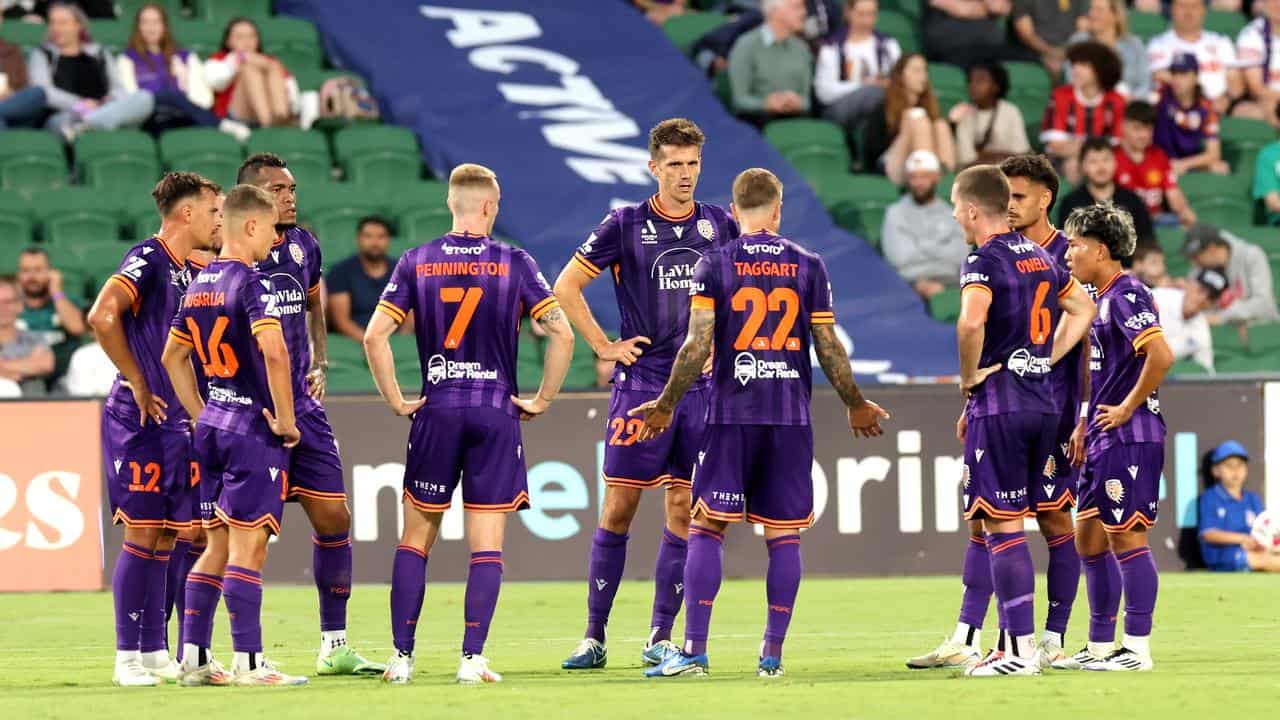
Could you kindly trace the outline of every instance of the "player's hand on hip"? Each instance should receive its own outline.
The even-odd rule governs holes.
[[[962,445],[965,441],[967,433],[967,414],[963,410],[956,423],[956,437]]]
[[[308,373],[306,377],[308,385],[308,395],[317,401],[323,400],[327,387],[327,368],[321,365],[316,365]]]
[[[531,399],[523,399],[517,396],[511,396],[512,401],[519,411],[521,420],[526,421],[531,420],[540,415],[548,409],[550,405],[550,401],[538,395]]]
[[[641,417],[645,421],[637,435],[637,442],[643,442],[657,437],[667,430],[671,423],[673,413],[659,408],[657,400],[652,400],[628,411],[627,416],[632,417]]]
[[[423,396],[411,401],[402,397],[392,408],[394,414],[401,417],[411,416],[424,406],[427,401],[427,397]]]
[[[883,434],[883,430],[880,425],[880,421],[890,419],[890,414],[875,403],[870,401],[865,401],[860,405],[846,409],[851,429],[856,437],[876,437]]]
[[[284,448],[293,448],[300,442],[300,432],[295,424],[290,424],[286,427],[273,415],[269,409],[263,408],[262,412],[264,417],[267,421],[272,432],[282,439]]]
[[[1127,423],[1132,417],[1135,410],[1124,405],[1098,405],[1096,416],[1100,429],[1104,431],[1109,431],[1117,428]]]
[[[651,344],[651,340],[643,336],[636,336],[625,340],[620,339],[606,344],[597,354],[600,359],[619,362],[626,366],[632,365],[643,353],[640,344]]]
[[[1002,369],[1002,364],[998,363],[991,366],[979,369],[972,378],[961,378],[960,389],[966,398],[970,396],[973,390],[979,386],[991,375]]]
[[[148,419],[158,424],[164,422],[167,418],[167,402],[161,398],[152,394],[148,387],[144,384],[137,385],[129,384],[129,388],[140,411],[140,426],[146,426]]]
[[[1072,466],[1076,467],[1080,467],[1084,464],[1085,458],[1086,421],[1082,419],[1078,422],[1071,435],[1069,440],[1068,453],[1068,458]]]

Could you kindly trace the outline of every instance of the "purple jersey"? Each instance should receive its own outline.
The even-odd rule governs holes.
[[[1154,132],[1154,144],[1165,151],[1171,160],[1188,157],[1202,153],[1208,140],[1217,140],[1219,136],[1219,125],[1217,115],[1210,100],[1202,97],[1189,108],[1180,105],[1170,87],[1166,86],[1161,89],[1157,109],[1157,117]]]
[[[295,414],[300,416],[316,409],[320,404],[308,395],[306,377],[311,365],[311,351],[307,320],[308,300],[319,292],[322,275],[322,260],[320,247],[315,237],[309,232],[299,227],[291,227],[277,239],[267,257],[256,264],[257,269],[267,276],[275,293],[275,306],[278,311],[291,361]]]
[[[174,393],[170,379],[161,362],[162,351],[168,336],[169,326],[190,279],[189,270],[159,237],[152,237],[135,245],[126,253],[117,270],[107,281],[123,289],[132,302],[131,312],[125,313],[121,319],[128,346],[151,392],[168,404],[166,426],[184,427],[188,416]],[[132,418],[136,423],[139,413],[131,391],[121,385],[122,378],[118,375],[105,404],[105,409],[121,418]]]
[[[204,372],[204,366],[193,357],[191,362],[196,379],[197,389],[202,400],[207,404],[208,402],[208,387],[209,379]],[[195,278],[207,265],[192,258],[188,258],[187,264],[191,278]]]
[[[611,210],[572,257],[572,262],[592,279],[611,267],[621,319],[620,337],[644,336],[651,340],[638,360],[629,367],[617,363],[613,378],[614,385],[619,389],[661,391],[665,386],[677,353],[686,336],[689,310],[689,291],[695,265],[704,254],[739,235],[737,225],[725,210],[717,206],[696,201],[690,214],[678,219],[662,211],[656,195],[644,203]]]
[[[264,361],[255,337],[261,331],[282,329],[276,294],[266,276],[239,259],[219,258],[208,264],[192,281],[173,320],[170,335],[175,341],[193,348],[193,359],[208,379],[208,401],[199,419],[201,424],[237,434],[272,435],[261,412],[263,408],[273,409]]]
[[[1081,367],[1081,359],[1086,342],[1080,342],[1054,366],[1050,374],[1050,382],[1054,389],[1055,396],[1061,404],[1063,415],[1071,415],[1073,420],[1082,400]],[[1055,229],[1048,242],[1042,246],[1063,272],[1069,272],[1065,258],[1068,245],[1068,240],[1065,234]],[[1065,296],[1065,291],[1060,297]]]
[[[714,355],[708,422],[714,424],[769,425],[810,425],[811,382],[811,325],[834,324],[831,289],[822,259],[785,238],[765,232],[743,236],[705,255],[696,265],[691,307],[715,310]]]
[[[520,321],[526,313],[535,321],[559,305],[532,258],[524,251],[484,236],[450,234],[406,252],[399,260],[376,308],[399,323],[412,311],[423,380],[423,392],[430,407],[493,407],[515,417],[518,412],[509,397],[517,393],[516,368]]]
[[[1154,392],[1135,412],[1128,422],[1111,431],[1104,431],[1097,425],[1096,410],[1098,405],[1120,405],[1136,385],[1145,363],[1144,345],[1163,334],[1156,305],[1150,290],[1132,275],[1122,271],[1097,293],[1098,313],[1091,326],[1091,391],[1090,410],[1092,416],[1087,434],[1087,453],[1091,458],[1114,445],[1140,443],[1163,443],[1165,438],[1165,423],[1160,411],[1158,391]]]
[[[1059,312],[1058,299],[1069,292],[1075,280],[1047,251],[1016,231],[994,236],[968,256],[962,270],[961,280],[962,292],[985,292],[991,296],[979,364],[979,368],[999,364],[1003,365],[972,392],[966,412],[970,418],[1018,412],[1056,414],[1062,411],[1062,403],[1055,395],[1050,379],[1050,359],[1055,325]]]

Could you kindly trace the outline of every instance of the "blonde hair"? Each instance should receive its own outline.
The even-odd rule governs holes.
[[[488,168],[479,164],[465,163],[454,168],[449,177],[448,204],[452,211],[459,214],[470,212],[474,209],[473,204],[479,192],[497,194],[498,184],[496,174]]]
[[[253,213],[270,213],[274,216],[276,212],[274,197],[265,190],[249,184],[240,184],[235,186],[226,194],[223,206],[223,213],[227,225],[231,225],[231,219]]]
[[[779,179],[769,170],[761,168],[752,168],[742,172],[735,178],[732,188],[732,197],[734,205],[739,211],[747,212],[772,206],[781,201],[783,186]]]

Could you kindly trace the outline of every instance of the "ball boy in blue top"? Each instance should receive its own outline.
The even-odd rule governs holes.
[[[1249,468],[1249,456],[1243,445],[1230,439],[1214,449],[1210,458],[1210,471],[1215,483],[1201,494],[1198,504],[1198,525],[1201,554],[1206,566],[1212,571],[1227,572],[1251,571],[1280,572],[1280,554],[1271,553],[1252,537],[1251,530],[1255,520],[1263,511],[1262,498],[1256,493],[1245,489]]]

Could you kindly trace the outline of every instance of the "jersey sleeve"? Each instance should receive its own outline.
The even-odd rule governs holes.
[[[718,303],[720,291],[720,282],[717,264],[719,253],[708,253],[698,260],[695,265],[692,284],[690,288],[691,304],[691,309],[715,310]]]
[[[312,235],[310,252],[314,257],[314,262],[310,263],[307,268],[307,294],[309,299],[317,295],[320,291],[323,274],[323,262],[322,251],[319,242]]]
[[[531,256],[524,252],[517,250],[513,255],[513,260],[520,273],[518,293],[523,307],[528,309],[528,314],[533,321],[538,321],[544,314],[560,306],[545,277]]]
[[[1064,298],[1070,294],[1079,283],[1064,264],[1060,264],[1056,262],[1053,265],[1055,271],[1058,276],[1058,298]]]
[[[835,323],[833,308],[833,294],[825,264],[821,258],[815,256],[811,261],[812,265],[809,275],[809,282],[806,291],[806,299],[809,311],[811,325],[831,325]]]
[[[1131,344],[1136,352],[1141,352],[1145,345],[1155,338],[1163,335],[1163,331],[1151,292],[1143,287],[1136,287],[1112,297],[1110,313],[1111,321]]]
[[[621,223],[616,213],[611,211],[591,233],[573,255],[571,262],[593,279],[606,269],[616,263],[621,255],[622,233]]]
[[[179,303],[179,307],[170,324],[169,336],[172,340],[188,347],[194,347],[194,341],[190,333],[187,322],[190,312],[185,301],[185,295],[183,301]]]
[[[247,319],[250,330],[254,336],[266,330],[275,329],[283,332],[280,317],[281,313],[277,307],[274,293],[270,288],[270,282],[263,273],[253,272],[248,275],[239,292],[240,311],[244,318],[232,318],[233,323]]]
[[[978,252],[973,252],[968,255],[962,267],[960,279],[961,295],[970,291],[984,292],[989,296],[993,295],[992,277],[997,271],[997,264],[994,259]]]
[[[399,324],[404,322],[411,308],[412,294],[414,287],[413,265],[409,254],[405,254],[397,262],[389,280],[382,291],[376,310],[386,315]]]
[[[145,245],[138,245],[129,251],[122,260],[117,269],[109,278],[107,282],[122,288],[130,299],[134,312],[141,307],[143,298],[148,297],[159,288],[169,282],[169,275],[164,265],[169,262],[166,252]]]

